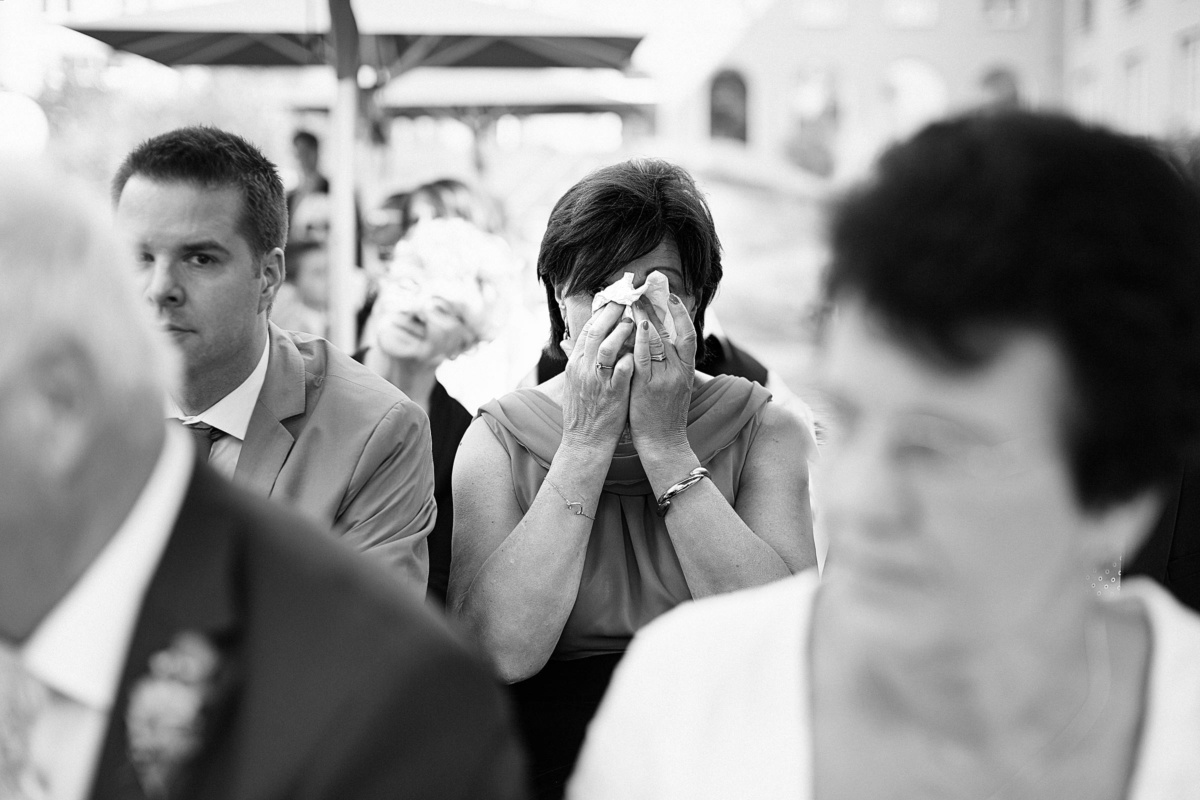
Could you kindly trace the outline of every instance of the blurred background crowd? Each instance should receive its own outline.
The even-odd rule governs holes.
[[[532,368],[545,337],[542,293],[533,276],[533,260],[552,204],[572,183],[597,166],[639,155],[663,156],[692,171],[710,201],[730,269],[713,307],[723,329],[790,385],[802,380],[821,253],[816,233],[820,199],[862,173],[882,147],[945,113],[981,106],[1054,108],[1191,149],[1200,126],[1200,0],[614,0],[599,4],[568,0],[499,0],[353,4],[364,46],[354,72],[354,133],[339,139],[335,114],[340,94],[326,34],[331,24],[326,0],[2,0],[0,12],[0,150],[45,153],[101,188],[124,153],[149,136],[186,124],[212,124],[248,137],[279,165],[291,194],[290,281],[277,313],[293,327],[327,333],[346,350],[357,346],[329,328],[329,265],[361,326],[373,272],[415,218],[460,215],[509,242],[521,271],[500,340],[439,367],[443,382],[469,409],[513,385]],[[330,183],[350,175],[357,218],[352,261],[329,251]]]

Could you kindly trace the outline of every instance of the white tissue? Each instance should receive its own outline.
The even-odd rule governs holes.
[[[634,288],[633,283],[634,273],[626,272],[621,279],[596,294],[593,299],[592,306],[593,313],[608,302],[615,302],[626,306],[623,318],[633,320],[636,326],[644,319],[649,319],[648,314],[642,309],[633,305],[640,298],[645,296],[657,313],[666,331],[665,339],[673,343],[675,336],[675,326],[669,306],[670,287],[668,279],[660,272],[654,271],[647,275],[642,286]]]

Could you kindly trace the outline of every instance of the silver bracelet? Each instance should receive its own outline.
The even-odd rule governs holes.
[[[543,480],[552,487],[560,496],[565,503],[567,508],[573,511],[575,515],[584,517],[595,522],[595,517],[587,515],[584,511],[584,504],[580,501],[572,501],[567,498],[556,485],[547,478]]]
[[[671,505],[670,500],[706,477],[711,479],[709,471],[703,467],[697,467],[690,472],[689,476],[671,486],[657,499],[657,513],[660,518],[665,517]]]

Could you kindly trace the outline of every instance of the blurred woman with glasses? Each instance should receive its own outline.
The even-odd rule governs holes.
[[[456,449],[471,420],[471,415],[437,380],[438,367],[494,336],[503,325],[509,306],[510,285],[518,266],[505,241],[461,219],[432,219],[419,222],[395,245],[387,272],[380,277],[378,296],[363,334],[368,347],[358,355],[362,362],[401,390],[425,410],[430,418],[438,518],[429,538],[430,568],[428,596],[444,604],[449,573],[453,519],[451,477]]]

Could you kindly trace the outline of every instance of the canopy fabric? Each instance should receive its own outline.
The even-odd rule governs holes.
[[[556,17],[526,9],[507,8],[472,0],[354,0],[353,6],[359,31],[365,39],[362,62],[397,75],[417,66],[516,67],[625,67],[641,36],[635,32]],[[66,26],[112,46],[169,65],[221,65],[290,66],[328,63],[330,18],[327,0],[231,0],[224,2],[94,21],[70,20]]]
[[[521,114],[612,111],[620,113],[639,110],[650,111],[658,105],[660,97],[656,82],[648,77],[632,76],[613,70],[547,69],[530,70],[520,69],[494,70],[484,69],[421,67],[384,86],[375,96],[375,102],[382,113],[389,116],[411,116],[477,113],[512,113]],[[333,85],[310,80],[296,89],[289,102],[297,111],[312,112],[328,111],[334,102]]]

